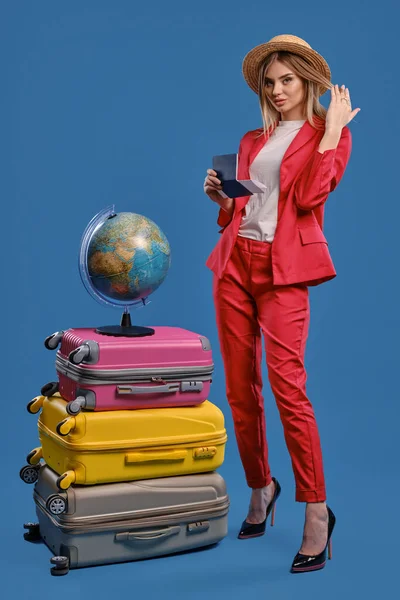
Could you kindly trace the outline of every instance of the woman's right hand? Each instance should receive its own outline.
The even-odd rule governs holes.
[[[219,194],[218,190],[222,190],[221,181],[217,177],[217,173],[212,169],[207,169],[207,175],[204,182],[204,191],[210,198],[214,202],[220,203],[223,198],[224,197]]]
[[[228,215],[232,217],[234,210],[234,199],[224,197],[219,194],[218,190],[222,190],[221,181],[217,177],[217,173],[212,169],[207,169],[207,175],[204,182],[204,191],[209,197],[212,201],[217,203]]]

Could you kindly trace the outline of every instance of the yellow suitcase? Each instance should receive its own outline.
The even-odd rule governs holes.
[[[38,423],[40,447],[33,450],[27,457],[28,466],[22,467],[20,475],[25,482],[32,483],[36,480],[41,459],[60,476],[57,481],[58,488],[65,491],[71,484],[87,485],[191,474],[213,471],[223,463],[227,438],[223,414],[219,408],[207,400],[197,406],[96,412],[82,412],[74,417],[68,415],[66,408],[67,402],[58,394],[48,398],[39,398],[43,404]]]

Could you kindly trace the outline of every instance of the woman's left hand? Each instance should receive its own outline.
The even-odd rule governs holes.
[[[326,116],[325,129],[336,130],[340,130],[350,122],[361,109],[359,108],[352,110],[349,90],[343,84],[339,90],[337,83],[331,87],[331,101]]]

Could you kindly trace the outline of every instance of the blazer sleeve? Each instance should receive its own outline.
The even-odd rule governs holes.
[[[234,204],[234,209],[230,217],[224,209],[220,208],[217,220],[217,224],[223,228],[219,230],[218,233],[222,233],[227,226],[228,226],[232,219],[235,211],[235,198],[233,198]],[[242,138],[239,145],[238,154],[238,161],[239,163],[243,156],[243,142],[246,137],[250,132],[247,132]]]
[[[337,147],[333,149],[326,150],[322,153],[317,150],[310,157],[301,173],[295,182],[294,187],[294,200],[297,207],[303,210],[311,210],[322,204],[327,200],[329,193],[336,188],[344,173],[350,157],[352,145],[352,137],[349,129],[346,125],[342,130],[342,134]]]
[[[231,216],[227,213],[224,209],[220,208],[217,220],[217,224],[223,228],[218,233],[222,233],[225,228],[230,222],[232,219],[234,213],[234,209]]]

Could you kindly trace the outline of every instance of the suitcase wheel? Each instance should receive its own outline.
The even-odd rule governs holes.
[[[49,336],[45,339],[44,344],[47,349],[52,350],[56,349],[60,342],[61,342],[64,332],[65,331],[59,331],[61,332],[56,332]]]
[[[57,494],[53,494],[47,499],[46,503],[46,507],[52,515],[57,515],[62,514],[66,511],[67,505],[66,500],[61,496]]]
[[[28,455],[26,459],[29,465],[37,465],[42,457],[43,455],[41,446],[37,448],[33,449]]]
[[[65,490],[69,488],[71,484],[75,482],[76,477],[75,475],[75,471],[71,470],[69,470],[59,476],[56,482],[57,487],[61,490]]]
[[[68,417],[62,421],[56,426],[56,430],[59,436],[65,436],[67,435],[75,428],[76,422],[74,418],[72,417]]]
[[[39,541],[41,538],[39,527],[39,523],[34,523],[28,522],[30,523],[25,523],[23,527],[28,530],[24,535],[24,539],[27,541]]]
[[[39,396],[37,396],[27,404],[27,409],[30,414],[36,414],[42,407],[44,399],[43,395]]]
[[[24,466],[20,471],[20,477],[24,482],[28,484],[32,484],[36,482],[38,478],[38,472],[40,467],[36,466]]]
[[[69,353],[68,357],[69,361],[70,362],[77,365],[90,358],[90,347],[89,345],[84,343]]]
[[[68,574],[69,570],[69,561],[68,557],[64,556],[53,556],[50,560],[51,564],[56,565],[49,570],[53,576],[60,576]]]
[[[59,382],[50,382],[46,384],[41,388],[41,393],[43,396],[50,397],[52,396],[59,391]]]
[[[66,406],[66,410],[69,415],[74,416],[80,413],[85,403],[85,399],[81,396],[72,401],[68,402]]]

